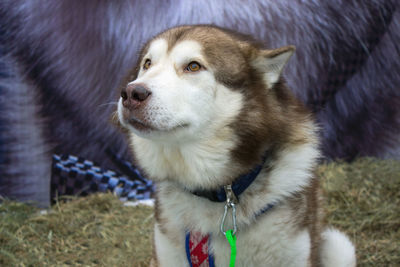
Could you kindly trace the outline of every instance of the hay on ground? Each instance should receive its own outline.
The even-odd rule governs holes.
[[[6,201],[0,207],[0,266],[148,266],[152,250],[151,245],[153,225],[153,210],[148,207],[125,207],[117,198],[110,194],[97,194],[82,198],[76,198],[69,201],[56,203],[48,214],[41,214],[39,210],[28,205]],[[372,159],[360,159],[352,163],[333,163],[321,165],[319,170],[325,195],[325,205],[328,223],[346,232],[357,246],[358,266],[400,266],[400,162],[390,160],[380,161]]]

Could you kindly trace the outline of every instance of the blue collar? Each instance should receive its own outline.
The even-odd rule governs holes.
[[[264,163],[265,163],[267,158],[267,154],[263,156],[262,163],[253,168],[249,173],[241,175],[232,183],[232,190],[235,196],[239,199],[239,195],[243,193],[251,184],[256,178],[263,168]],[[197,196],[206,198],[214,202],[226,202],[226,193],[223,186],[216,190],[212,191],[204,190],[200,190],[192,191],[193,194]]]

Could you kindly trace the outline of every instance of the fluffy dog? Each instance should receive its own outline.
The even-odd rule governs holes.
[[[140,55],[137,68],[133,71],[126,87],[122,89],[118,107],[118,116],[121,124],[130,131],[130,140],[137,162],[148,175],[157,182],[154,266],[228,266],[230,258],[229,246],[224,236],[226,229],[233,229],[237,240],[237,251],[236,266],[355,266],[355,254],[353,244],[339,231],[327,228],[322,222],[319,197],[318,181],[313,172],[319,154],[316,129],[310,112],[293,95],[286,85],[281,72],[295,49],[291,46],[269,50],[246,36],[213,26],[199,25],[174,28],[160,34],[146,44]]]
[[[250,34],[270,47],[279,47],[289,43],[296,45],[296,52],[285,71],[287,82],[297,97],[313,111],[320,128],[322,155],[328,159],[339,158],[350,160],[357,156],[384,156],[399,157],[400,107],[400,74],[400,51],[398,47],[400,40],[400,2],[396,0],[346,1],[339,0],[323,1],[306,0],[254,1],[219,1],[211,0],[197,1],[175,0],[168,2],[157,0],[139,1],[131,0],[109,1],[43,0],[37,1],[1,0],[0,8],[0,195],[23,200],[35,200],[44,206],[49,204],[52,153],[73,154],[97,162],[103,167],[118,170],[106,152],[108,148],[125,158],[129,157],[123,135],[109,123],[109,117],[115,108],[116,90],[126,72],[136,64],[137,53],[144,42],[165,29],[182,24],[211,23]]]

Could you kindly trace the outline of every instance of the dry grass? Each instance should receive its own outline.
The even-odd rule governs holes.
[[[392,160],[378,161],[371,159],[362,159],[349,164],[344,163],[324,165],[319,168],[325,192],[326,209],[329,223],[345,231],[352,239],[356,245],[359,266],[400,266],[400,162]]]
[[[48,215],[40,215],[37,210],[22,204],[10,202],[0,206],[0,266],[147,266],[151,244],[153,217],[152,209],[144,207],[124,207],[119,200],[110,194],[97,194],[84,198],[76,199],[70,202],[57,204]]]
[[[119,200],[110,194],[99,194],[56,204],[48,214],[41,214],[34,208],[23,204],[7,201],[0,205],[0,266],[147,266],[151,253],[151,242],[153,218],[151,207],[124,207]],[[370,159],[360,159],[351,164],[337,163],[322,165],[319,169],[326,195],[326,207],[329,223],[345,231],[356,242],[359,266],[400,266],[400,163],[395,161],[378,161]]]

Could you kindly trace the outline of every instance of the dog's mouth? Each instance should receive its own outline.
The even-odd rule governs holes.
[[[157,130],[156,128],[151,125],[152,124],[142,122],[133,117],[130,117],[127,121],[129,124],[137,130],[140,131],[152,131]]]
[[[154,132],[164,133],[173,132],[190,127],[190,124],[185,122],[176,121],[172,118],[167,119],[165,116],[162,120],[156,118],[152,119],[152,116],[149,116],[145,111],[141,110],[130,110],[119,105],[118,109],[118,113],[119,119],[122,125],[135,131],[135,132],[144,134]]]
[[[189,127],[189,123],[180,123],[174,126],[170,127],[157,127],[146,121],[145,122],[141,121],[134,117],[131,117],[125,121],[131,126],[138,131],[143,132],[172,132]]]

